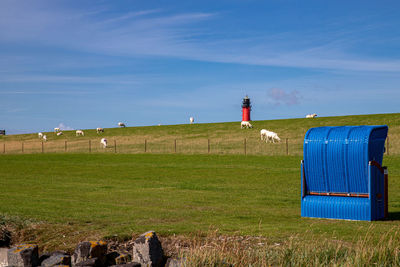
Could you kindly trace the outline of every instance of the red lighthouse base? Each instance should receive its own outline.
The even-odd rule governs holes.
[[[243,107],[242,110],[242,121],[248,121],[252,120],[250,118],[250,107]]]

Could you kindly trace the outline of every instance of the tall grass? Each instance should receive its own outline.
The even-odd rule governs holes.
[[[329,238],[320,236],[316,237],[311,234],[300,236],[293,236],[281,243],[270,243],[267,239],[259,237],[228,237],[218,235],[218,232],[212,232],[205,238],[199,237],[192,242],[189,248],[183,250],[179,253],[181,258],[186,260],[186,266],[400,266],[400,233],[398,228],[393,228],[387,232],[380,238],[379,242],[374,242],[372,233],[375,229],[371,226],[370,231],[359,237],[353,242],[344,242]]]

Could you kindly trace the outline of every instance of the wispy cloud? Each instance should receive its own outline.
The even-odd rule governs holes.
[[[75,129],[71,127],[66,125],[63,123],[59,123],[58,128],[60,128],[60,130],[73,130]]]
[[[28,5],[13,1],[4,1],[0,10],[0,42],[14,42],[25,41],[87,52],[121,56],[158,56],[214,62],[256,65],[337,70],[400,72],[400,59],[381,59],[356,55],[352,54],[347,46],[358,40],[358,36],[352,36],[350,31],[344,32],[336,31],[328,37],[320,37],[320,33],[307,33],[307,38],[288,32],[280,36],[268,37],[268,33],[254,43],[254,38],[245,37],[237,38],[217,38],[218,34],[214,34],[212,39],[201,37],[224,30],[218,28],[218,23],[211,23],[215,28],[204,28],[200,23],[205,21],[209,23],[220,18],[221,14],[196,12],[176,14],[166,14],[160,9],[141,10],[119,14],[118,16],[105,18],[96,12],[92,13],[88,10],[57,7],[51,4],[45,9],[35,2]]]
[[[290,106],[299,104],[301,99],[300,93],[296,90],[291,91],[289,92],[279,88],[271,88],[268,92],[268,97],[274,105],[286,105]]]

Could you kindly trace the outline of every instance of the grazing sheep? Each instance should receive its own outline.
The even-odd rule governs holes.
[[[41,132],[38,133],[38,138],[43,138],[43,133]]]
[[[60,128],[56,127],[58,128],[54,128],[54,132],[56,133],[60,131]]]
[[[57,132],[56,135],[59,136],[63,135],[64,134],[60,131],[61,132]]]
[[[277,133],[271,131],[265,130],[267,129],[262,129],[260,132],[261,140],[265,140],[266,142],[270,141],[269,142],[275,143],[275,141],[280,142],[281,140],[277,134]]]
[[[104,134],[104,129],[102,128],[96,128],[96,132],[98,133],[103,132]]]
[[[84,136],[84,132],[81,130],[77,130],[76,132],[76,136]]]
[[[246,128],[253,128],[252,124],[248,121],[242,121],[241,124],[241,129]]]
[[[43,135],[43,140],[46,141],[47,141],[47,136],[45,135]]]
[[[101,146],[102,144],[104,149],[105,148],[107,147],[107,139],[106,138],[102,138],[100,142]]]
[[[121,127],[126,127],[126,125],[124,123],[120,122],[118,122],[118,126]]]
[[[310,114],[306,115],[306,118],[314,118],[318,115],[314,113],[312,114]]]
[[[190,124],[193,124],[194,123],[194,119],[195,118],[191,117],[190,117],[189,121],[190,119]]]

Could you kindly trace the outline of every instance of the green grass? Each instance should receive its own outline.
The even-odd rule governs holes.
[[[259,235],[276,240],[281,240],[296,234],[328,235],[335,239],[351,241],[359,235],[363,235],[371,225],[374,227],[373,238],[376,242],[381,235],[394,227],[400,227],[400,156],[386,156],[383,163],[389,167],[389,199],[390,221],[366,222],[300,218],[300,176],[299,165],[301,157],[293,156],[276,156],[272,157],[229,155],[197,155],[107,154],[33,154],[31,155],[4,155],[0,157],[0,213],[9,216],[16,216],[54,224],[72,224],[80,228],[99,232],[105,236],[115,235],[128,236],[132,233],[139,233],[152,229],[164,235],[193,233],[197,231],[206,232],[210,229],[218,229],[222,234]]]
[[[304,135],[309,128],[321,126],[354,125],[377,125],[388,124],[390,141],[389,150],[391,155],[400,155],[400,113],[394,114],[382,114],[317,118],[313,119],[293,119],[262,121],[252,121],[254,129],[240,129],[240,122],[195,124],[118,128],[107,128],[103,134],[98,135],[94,129],[85,130],[85,137],[76,137],[74,131],[64,131],[64,135],[58,136],[51,132],[46,133],[49,141],[44,144],[44,152],[65,152],[65,141],[67,141],[68,152],[89,153],[89,139],[91,143],[91,153],[104,152],[114,153],[114,140],[116,140],[118,153],[143,153],[145,140],[147,141],[147,153],[175,153],[175,140],[177,148],[176,152],[188,154],[208,154],[208,140],[210,140],[210,153],[215,154],[244,154],[244,139],[246,139],[247,154],[258,155],[286,155],[285,139],[288,138],[288,151],[290,155],[301,155]],[[24,153],[38,153],[42,151],[41,144],[36,134],[0,136],[0,154],[3,153],[5,143],[7,153],[22,153],[22,142],[24,142]],[[282,140],[281,144],[267,144],[261,141],[259,134],[261,129],[267,129],[278,133]],[[107,137],[110,147],[107,149],[102,149],[99,142],[102,137]]]

